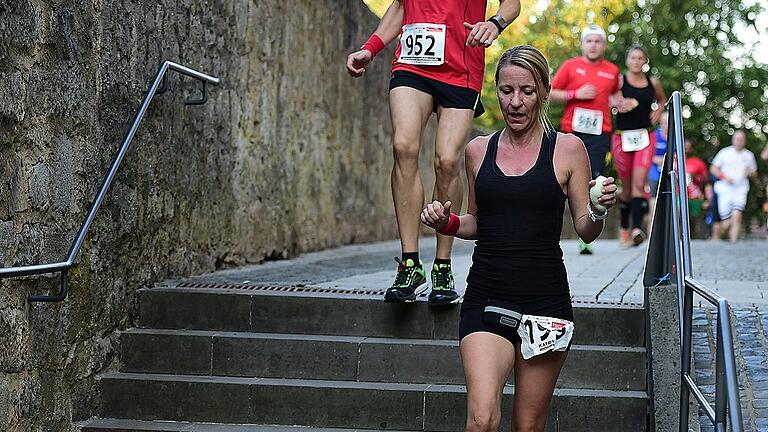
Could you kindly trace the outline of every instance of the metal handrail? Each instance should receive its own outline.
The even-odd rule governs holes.
[[[197,99],[187,99],[184,104],[191,105],[199,105],[207,102],[207,84],[219,85],[220,79],[170,61],[165,61],[159,68],[151,85],[147,92],[115,157],[89,210],[85,219],[78,232],[64,261],[53,263],[6,268],[0,268],[0,279],[15,277],[56,273],[61,272],[59,293],[50,296],[46,295],[29,295],[28,302],[57,302],[62,301],[67,297],[69,272],[74,263],[96,214],[106,195],[121,163],[154,96],[163,93],[167,90],[166,73],[171,70],[198,80],[202,83],[202,96]]]
[[[690,232],[686,186],[685,155],[680,92],[675,91],[666,105],[670,113],[668,127],[673,133],[670,137],[662,171],[668,174],[660,179],[659,189],[646,265],[644,284],[650,286],[663,282],[674,274],[678,290],[679,310],[681,325],[681,380],[679,430],[683,432],[688,431],[690,393],[694,395],[717,431],[726,431],[728,422],[733,432],[743,432],[743,423],[741,410],[729,304],[727,300],[694,279],[691,262]],[[690,375],[691,365],[692,318],[694,292],[715,306],[718,310],[717,327],[715,407],[711,406]]]

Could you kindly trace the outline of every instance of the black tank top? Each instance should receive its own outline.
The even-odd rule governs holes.
[[[626,113],[618,113],[616,116],[616,128],[620,130],[627,130],[651,128],[650,114],[652,110],[652,103],[656,100],[654,88],[651,83],[651,79],[650,74],[646,76],[648,84],[645,88],[637,88],[630,85],[627,79],[623,74],[623,80],[622,93],[625,98],[633,98],[637,100],[639,105],[632,110]]]
[[[467,300],[483,302],[494,298],[513,302],[521,296],[557,295],[569,292],[567,277],[559,243],[561,234],[566,197],[555,175],[553,160],[557,131],[546,131],[544,135],[536,162],[530,170],[520,176],[505,176],[496,163],[496,157],[500,132],[495,133],[489,141],[484,159],[475,180],[475,199],[477,207],[477,239],[473,257],[473,263],[467,279],[468,285],[465,296]]]

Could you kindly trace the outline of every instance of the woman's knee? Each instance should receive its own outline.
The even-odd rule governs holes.
[[[500,409],[496,409],[491,407],[484,407],[486,408],[473,409],[472,408],[468,414],[467,423],[467,432],[497,432],[500,424],[501,416]]]

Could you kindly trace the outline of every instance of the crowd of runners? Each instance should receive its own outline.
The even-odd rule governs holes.
[[[502,0],[495,14],[486,20],[486,1],[459,3],[439,0],[394,0],[374,32],[361,48],[347,57],[347,71],[358,78],[387,44],[396,43],[388,95],[393,134],[392,194],[402,250],[394,281],[383,299],[388,302],[412,302],[427,286],[426,269],[419,256],[419,234],[422,223],[436,230],[436,257],[430,269],[431,289],[427,302],[437,308],[462,302],[458,333],[468,395],[467,431],[497,431],[501,419],[501,392],[511,372],[515,377],[513,431],[543,431],[556,380],[566,358],[574,328],[568,280],[559,243],[566,203],[584,255],[595,253],[590,243],[599,236],[613,205],[619,206],[620,241],[629,247],[643,243],[649,205],[659,181],[659,164],[666,150],[666,95],[659,77],[648,74],[649,54],[641,45],[627,49],[625,66],[620,67],[605,59],[607,36],[599,25],[587,25],[580,34],[581,55],[563,62],[552,78],[546,57],[535,47],[523,45],[507,48],[495,68],[496,94],[505,126],[500,131],[465,142],[474,118],[485,112],[480,100],[485,64],[485,51],[520,14],[520,0]],[[750,175],[755,175],[754,156],[750,161],[743,149],[744,133],[735,133],[733,146],[723,150],[713,161],[711,174],[719,180],[712,191],[718,194],[718,217],[738,226]],[[435,186],[427,206],[418,167],[422,133],[432,113],[436,113]],[[476,240],[463,301],[455,290],[451,265],[451,249],[454,237]],[[550,124],[547,114],[549,103],[565,104],[559,132]],[[462,151],[468,190],[466,211],[461,214],[463,202]],[[606,176],[606,158],[610,153],[619,179]]]

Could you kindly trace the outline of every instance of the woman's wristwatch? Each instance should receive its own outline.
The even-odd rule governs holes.
[[[587,203],[587,213],[590,219],[594,222],[602,221],[606,219],[608,216],[608,212],[607,208],[604,213],[600,214],[595,213],[592,208],[591,203]]]

